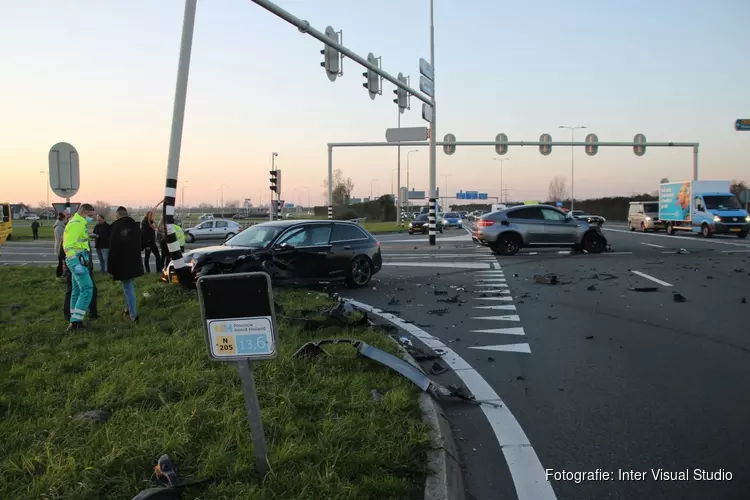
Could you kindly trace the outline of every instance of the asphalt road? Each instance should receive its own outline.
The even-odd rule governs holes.
[[[750,336],[746,318],[750,312],[750,241],[731,237],[703,239],[696,236],[630,233],[622,226],[607,224],[604,230],[613,251],[599,255],[573,254],[563,250],[525,250],[513,257],[493,257],[487,249],[473,245],[466,231],[452,230],[438,236],[438,246],[428,246],[426,236],[380,235],[385,266],[368,288],[342,291],[347,296],[404,319],[412,332],[423,332],[444,358],[423,365],[442,384],[465,384],[483,403],[445,402],[444,408],[457,438],[470,497],[478,500],[619,499],[674,500],[747,499],[750,482],[749,433]],[[55,263],[50,241],[4,245],[0,265]],[[553,472],[613,474],[611,479],[547,480],[545,469]],[[673,473],[688,470],[690,480],[657,480],[651,475],[659,469]],[[694,480],[694,470],[723,471],[725,480]],[[641,479],[617,477],[619,470],[645,472]],[[539,283],[544,275],[556,275],[559,284]],[[412,342],[429,352],[430,348],[412,336]]]
[[[444,407],[456,434],[466,473],[468,494],[474,499],[637,499],[662,500],[746,499],[750,480],[747,424],[750,420],[750,336],[746,318],[750,312],[750,242],[730,237],[705,240],[695,236],[630,233],[625,228],[609,225],[605,231],[613,252],[597,255],[573,255],[561,250],[524,251],[512,258],[494,258],[486,251],[458,241],[432,248],[420,243],[410,250],[383,242],[387,265],[370,288],[345,292],[348,296],[398,316],[438,339],[460,357],[439,362],[456,370],[432,377],[443,383],[458,383],[457,373],[483,391],[477,399],[491,398],[502,410],[453,402]],[[553,480],[546,484],[545,468],[552,472],[593,473],[598,469],[613,474],[610,480]],[[730,472],[733,480],[701,481],[693,479],[694,469]],[[651,469],[673,472],[689,470],[690,480],[654,480]],[[642,479],[618,478],[619,470],[646,472]],[[555,274],[560,284],[539,284],[534,276]],[[408,263],[440,262],[440,268],[411,267]],[[459,303],[443,302],[458,294]],[[479,376],[490,388],[474,380]],[[423,364],[430,371],[433,360]]]

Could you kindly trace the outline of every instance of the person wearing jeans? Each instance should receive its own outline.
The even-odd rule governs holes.
[[[111,226],[106,221],[103,215],[99,214],[97,217],[97,222],[93,230],[93,237],[95,241],[95,246],[100,265],[100,269],[102,273],[107,273],[107,263],[109,251],[109,243],[111,235]]]
[[[109,243],[109,254],[107,264],[107,270],[114,280],[121,282],[125,298],[126,306],[122,316],[132,321],[138,321],[135,288],[135,279],[144,275],[144,267],[141,258],[141,229],[138,223],[128,215],[127,209],[121,206],[117,210],[117,219],[111,226],[111,235]]]

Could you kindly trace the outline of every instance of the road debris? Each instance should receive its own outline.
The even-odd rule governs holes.
[[[682,303],[686,302],[687,300],[684,296],[677,292],[673,292],[673,299],[675,302]]]
[[[111,414],[108,410],[102,409],[94,409],[92,410],[84,411],[77,414],[72,418],[77,421],[92,423],[102,424],[107,422],[111,418]]]
[[[376,389],[372,389],[371,392],[371,393],[373,400],[377,401],[381,401],[382,400],[382,396],[380,392]]]
[[[586,336],[585,339],[589,340],[594,338],[594,336],[592,335],[588,336]]]
[[[388,305],[399,305],[400,303],[400,301],[394,296],[392,296],[387,304]]]
[[[747,302],[747,300],[745,296],[744,295],[741,299],[741,303],[744,304],[748,303]]]
[[[629,290],[639,292],[654,292],[658,291],[658,287],[629,287]]]
[[[687,249],[683,248],[681,248],[674,253],[679,254],[688,254],[690,253]]]
[[[534,279],[536,283],[541,284],[557,285],[559,282],[557,275],[551,274],[545,275],[534,275]]]
[[[450,303],[458,303],[460,302],[459,297],[459,293],[454,296],[442,299],[438,299],[437,301],[439,302]]]
[[[439,375],[448,371],[448,368],[443,365],[440,360],[438,360],[433,362],[430,369],[430,373],[433,375]]]
[[[597,289],[596,285],[594,283],[586,288],[587,291],[596,291]]]
[[[428,310],[428,314],[432,314],[440,316],[442,316],[448,313],[449,312],[448,309],[431,309],[433,310]]]

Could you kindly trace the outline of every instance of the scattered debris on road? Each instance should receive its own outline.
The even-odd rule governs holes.
[[[586,288],[587,291],[596,291],[597,289],[596,285],[594,283]]]
[[[536,283],[541,284],[557,285],[559,283],[557,275],[552,274],[548,274],[546,275],[534,275],[534,279]]]
[[[594,336],[592,335],[588,336],[586,336],[585,339],[589,340],[594,338]]]
[[[629,287],[629,290],[639,292],[657,292],[659,289],[656,287]]]
[[[687,300],[684,296],[677,292],[673,292],[673,299],[675,302],[682,303],[687,301]]]
[[[448,313],[449,311],[450,310],[444,308],[442,309],[434,309],[428,310],[428,314],[439,315],[437,316],[442,316]]]
[[[688,254],[690,253],[687,249],[683,248],[681,248],[674,253],[679,254]]]

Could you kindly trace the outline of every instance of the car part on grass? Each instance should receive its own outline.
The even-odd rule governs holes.
[[[451,396],[470,401],[475,401],[474,396],[466,393],[463,387],[450,386],[447,388],[426,376],[421,370],[404,360],[383,350],[370,345],[361,340],[345,338],[334,338],[307,342],[294,353],[292,357],[302,357],[313,359],[319,356],[329,354],[320,346],[328,344],[334,345],[341,344],[348,344],[353,346],[357,351],[361,355],[385,365],[408,379],[423,391],[439,398]]]
[[[159,457],[157,464],[154,468],[155,480],[160,486],[145,489],[138,493],[132,500],[180,500],[184,489],[191,486],[195,486],[206,483],[213,480],[213,478],[209,478],[193,481],[183,482],[179,474],[179,471],[176,465],[166,453]]]
[[[374,324],[369,318],[366,312],[359,311],[349,303],[343,300],[334,294],[337,301],[335,305],[317,310],[306,310],[296,311],[303,316],[294,317],[283,315],[281,316],[292,324],[302,326],[303,330],[311,331],[333,326],[339,326],[343,325],[352,326],[373,326]]]

